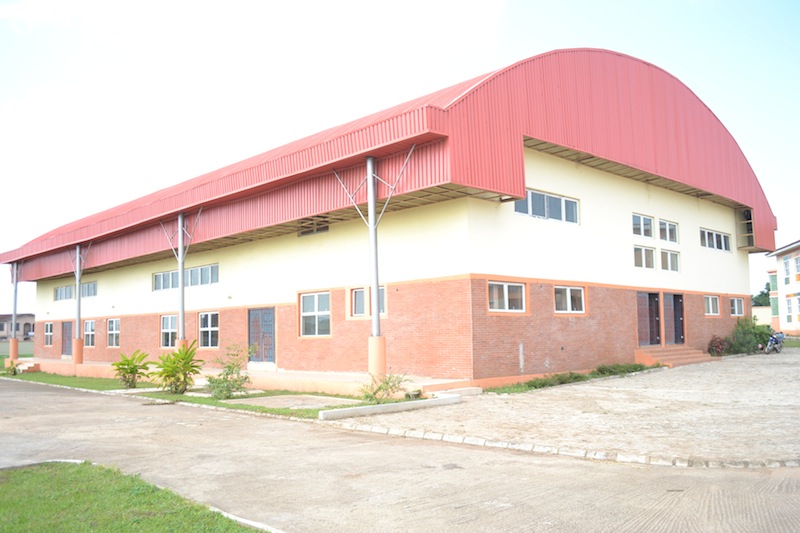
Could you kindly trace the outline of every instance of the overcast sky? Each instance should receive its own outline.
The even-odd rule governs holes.
[[[800,240],[800,187],[796,159],[800,118],[800,2],[769,0],[747,2],[726,0],[615,0],[403,1],[180,1],[0,0],[0,251],[13,250],[56,227],[314,133],[544,52],[560,48],[593,47],[622,52],[655,64],[677,77],[698,95],[734,136],[756,173],[778,219],[777,246]],[[767,281],[766,268],[775,261],[751,257],[751,291],[758,292]],[[12,301],[9,267],[0,265],[0,313],[11,313]],[[20,287],[18,312],[35,312],[32,283]]]

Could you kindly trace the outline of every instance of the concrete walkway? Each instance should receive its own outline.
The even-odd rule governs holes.
[[[304,532],[507,531],[544,531],[549,532],[796,531],[799,518],[800,468],[795,468],[800,450],[797,426],[800,413],[800,350],[785,350],[783,354],[729,358],[724,361],[560,387],[520,395],[468,397],[459,405],[347,421],[353,428],[320,421],[303,422],[177,404],[159,405],[133,397],[94,394],[13,380],[0,379],[0,468],[57,459],[88,460],[120,469],[197,501],[278,531]],[[721,468],[680,468],[695,465]]]
[[[432,409],[363,417],[332,423],[348,429],[482,446],[497,447],[590,459],[671,466],[729,467],[800,467],[800,349],[787,349],[780,354],[725,357],[718,362],[655,370],[629,376],[596,380],[517,394],[488,394],[464,397],[461,403]]]

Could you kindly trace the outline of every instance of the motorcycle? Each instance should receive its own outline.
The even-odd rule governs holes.
[[[784,342],[785,336],[782,332],[771,332],[768,342],[764,349],[764,353],[769,354],[773,349],[778,353],[780,353]]]

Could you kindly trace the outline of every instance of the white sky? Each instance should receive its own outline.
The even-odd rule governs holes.
[[[646,60],[673,74],[697,94],[731,132],[754,169],[778,219],[777,246],[800,240],[800,181],[795,161],[800,120],[800,2],[789,0],[734,1],[730,0],[506,0],[408,0],[398,3],[375,0],[221,1],[0,0],[0,251],[13,250],[56,227],[342,123],[553,49],[579,47],[607,48]],[[775,262],[760,255],[751,258],[751,291],[757,293],[767,281],[766,268]],[[9,267],[0,265],[0,313],[11,313],[12,301]],[[35,312],[33,284],[21,284],[17,311]]]

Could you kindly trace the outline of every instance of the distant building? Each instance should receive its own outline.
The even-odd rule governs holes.
[[[770,278],[770,295],[773,318],[773,328],[789,335],[800,335],[800,240],[771,252],[767,256],[776,258],[777,266],[776,270],[769,272]]]
[[[21,341],[33,340],[34,336],[35,314],[17,314],[15,327],[16,335],[12,335],[12,315],[8,314],[4,314],[0,316],[0,341],[7,341],[15,337]]]
[[[776,220],[753,171],[733,137],[703,101],[674,76],[642,60],[605,50],[575,49],[543,54],[272,150],[51,231],[16,250],[0,253],[0,263],[21,264],[21,280],[37,282],[36,356],[57,359],[79,347],[86,362],[116,361],[120,354],[141,350],[153,355],[175,349],[184,322],[187,341],[197,340],[200,358],[211,362],[233,344],[258,347],[251,360],[288,370],[365,372],[373,337],[385,340],[387,369],[411,375],[480,380],[595,368],[599,364],[633,362],[642,351],[705,350],[712,335],[728,336],[739,317],[751,315],[748,254],[773,250]],[[378,211],[385,209],[379,230],[380,285],[373,283],[368,233],[363,220],[374,175]],[[192,240],[184,265],[174,251],[180,235]],[[381,335],[371,335],[371,318],[380,316]]]

